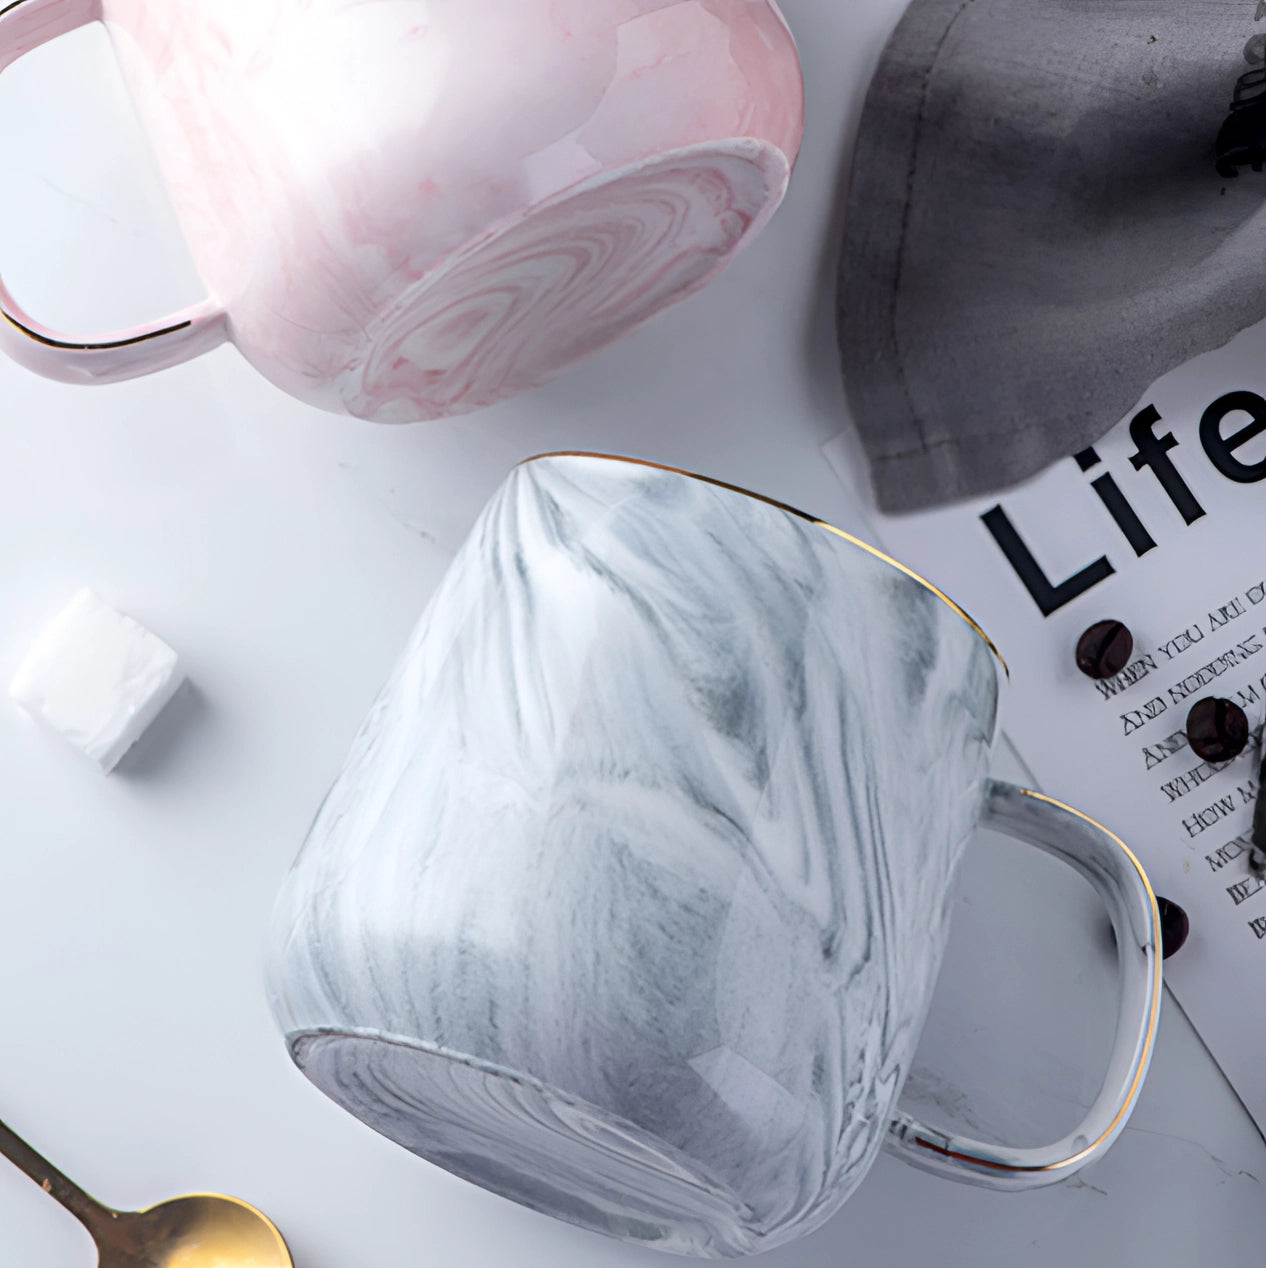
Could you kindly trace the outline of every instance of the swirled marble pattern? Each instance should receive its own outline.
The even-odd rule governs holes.
[[[725,151],[713,145],[680,151],[615,177],[602,176],[541,207],[429,275],[370,327],[370,357],[340,379],[339,392],[353,415],[383,421],[435,418],[487,405],[543,382],[673,302],[699,289],[724,267],[768,202],[770,189],[785,183],[785,162],[777,152],[752,142],[739,142]]]
[[[597,1230],[680,1253],[725,1257],[765,1249],[816,1227],[850,1194],[874,1159],[913,1053],[943,950],[952,871],[978,813],[995,722],[999,670],[984,640],[936,594],[823,526],[740,492],[645,464],[575,455],[540,458],[518,467],[476,523],[367,721],[278,899],[269,959],[271,1001],[297,1063],[335,1100],[407,1148],[510,1198]]]
[[[772,0],[215,0],[104,0],[102,9],[198,267],[242,352],[277,385],[316,405],[389,422],[459,413],[538,383],[704,284],[764,225],[782,199],[803,131],[803,87],[794,41]]]

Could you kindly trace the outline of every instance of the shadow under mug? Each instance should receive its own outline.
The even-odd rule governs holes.
[[[1005,667],[982,631],[940,592],[879,552],[802,513],[715,481],[632,459],[561,453],[520,464],[477,520],[372,711],[285,884],[274,915],[269,968],[271,1001],[295,1062],[328,1095],[393,1141],[482,1186],[569,1222],[667,1251],[720,1258],[766,1250],[821,1225],[857,1186],[884,1144],[911,1163],[952,1178],[1013,1191],[1060,1181],[1100,1155],[1124,1128],[1150,1060],[1162,991],[1156,902],[1139,862],[1117,838],[1074,809],[987,776]],[[1112,915],[1119,955],[1121,1018],[1103,1088],[1080,1127],[1047,1148],[1004,1149],[923,1125],[897,1107],[944,952],[955,869],[968,837],[986,825],[1063,858],[1093,883]]]
[[[803,83],[794,41],[775,0],[396,0],[392,4],[323,0],[0,0],[0,70],[42,43],[93,21],[105,22],[209,298],[142,327],[91,337],[54,331],[25,312],[0,282],[0,349],[33,371],[72,383],[113,382],[173,366],[229,341],[270,381],[311,405],[387,423],[465,413],[538,385],[714,279],[769,221],[784,196],[803,130]]]

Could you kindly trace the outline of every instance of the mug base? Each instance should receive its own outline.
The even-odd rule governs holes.
[[[692,146],[588,179],[528,209],[460,249],[408,289],[385,315],[370,326],[365,351],[335,382],[341,410],[372,421],[407,422],[452,416],[481,408],[541,384],[630,331],[661,310],[706,286],[774,213],[784,195],[791,168],[781,152],[765,142],[742,138]]]
[[[709,1176],[674,1148],[629,1123],[524,1074],[420,1041],[367,1031],[315,1030],[288,1035],[291,1056],[305,1076],[330,1098],[385,1137],[458,1176],[527,1207],[605,1235],[672,1253],[714,1258],[751,1254],[760,1242],[749,1208],[727,1187]]]

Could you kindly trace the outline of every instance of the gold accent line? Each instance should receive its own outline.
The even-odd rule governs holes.
[[[567,457],[593,458],[644,466],[681,475],[752,498],[825,529],[894,568],[928,590],[948,606],[978,634],[1002,667],[1009,681],[1010,671],[1005,660],[984,629],[958,604],[943,591],[907,566],[877,548],[815,516],[760,493],[721,480],[669,465],[622,455],[582,451],[555,451],[534,455],[515,465],[520,465],[546,458]]]
[[[1059,1162],[1037,1166],[1022,1166],[1004,1163],[950,1150],[919,1137],[914,1140],[914,1144],[947,1157],[996,1170],[1020,1173],[1033,1173],[1060,1170],[1077,1163],[1095,1151],[1113,1132],[1130,1109],[1139,1092],[1150,1052],[1155,1040],[1163,981],[1160,917],[1156,896],[1147,875],[1140,862],[1124,841],[1086,813],[1046,795],[1027,789],[1018,789],[1022,795],[1066,811],[1101,831],[1123,851],[1136,870],[1151,901],[1153,933],[1156,950],[1153,972],[1152,998],[1148,1025],[1134,1078],[1120,1110],[1106,1129],[1096,1140],[1073,1156]]]
[[[23,334],[42,345],[58,349],[77,351],[102,351],[118,349],[139,344],[189,328],[193,325],[192,318],[178,324],[120,340],[105,342],[67,342],[45,336],[26,326],[7,311],[0,307],[0,316]],[[26,0],[17,0],[18,5]],[[0,17],[7,11],[2,10]]]
[[[43,335],[27,326],[2,307],[0,307],[0,316],[10,325],[21,333],[41,345],[61,350],[76,351],[109,351],[141,344],[189,328],[194,324],[192,319],[167,327],[119,340],[100,342],[72,342],[60,340]],[[28,0],[13,0],[9,4],[0,9],[0,19],[21,7]]]
[[[0,315],[7,323],[26,336],[41,345],[61,350],[78,351],[108,351],[136,345],[189,328],[194,323],[190,320],[141,335],[113,341],[101,342],[71,342],[55,339],[41,334],[24,324],[0,306]],[[9,4],[0,9],[0,19],[21,7],[27,0],[13,0]]]

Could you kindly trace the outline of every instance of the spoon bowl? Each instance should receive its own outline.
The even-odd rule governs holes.
[[[140,1212],[117,1211],[100,1203],[53,1166],[7,1126],[0,1121],[0,1152],[79,1220],[87,1230],[98,1248],[98,1268],[293,1268],[292,1257],[280,1232],[262,1212],[237,1198],[211,1194],[180,1196]]]
[[[209,1194],[178,1197],[141,1212],[117,1212],[107,1240],[98,1241],[99,1268],[293,1268],[291,1256],[279,1231],[264,1214],[245,1202],[230,1197]]]

